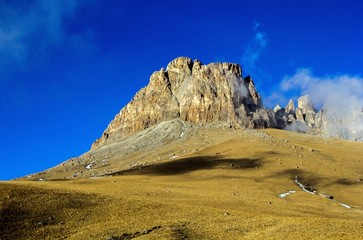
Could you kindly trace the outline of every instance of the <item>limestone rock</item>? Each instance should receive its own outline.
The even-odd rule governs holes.
[[[289,114],[294,113],[295,109],[295,107],[294,103],[292,99],[290,99],[288,103],[285,107],[285,110],[287,114]]]
[[[275,119],[277,128],[284,129],[287,123],[287,115],[284,108],[282,108],[278,109],[275,113]]]
[[[295,116],[293,114],[289,114],[287,117],[287,123],[294,123],[296,120]]]
[[[282,108],[281,107],[281,106],[277,104],[274,108],[273,110],[275,113]]]
[[[296,119],[302,122],[304,122],[305,121],[303,111],[301,108],[298,108],[296,111]]]
[[[303,114],[310,113],[316,113],[317,111],[309,95],[304,95],[297,100],[298,104],[298,109],[301,109],[301,113]]]
[[[242,68],[237,64],[231,63],[212,63],[204,66],[199,60],[195,60],[185,57],[180,57],[170,62],[167,66],[166,70],[162,69],[152,74],[148,85],[137,93],[130,103],[129,103],[118,113],[108,126],[101,137],[93,143],[92,148],[96,148],[108,142],[123,138],[161,122],[177,118],[194,123],[208,123],[218,121],[223,121],[235,125],[251,128],[261,128],[274,126],[275,122],[273,112],[266,110],[263,106],[261,98],[255,88],[252,78],[250,77],[242,78]]]

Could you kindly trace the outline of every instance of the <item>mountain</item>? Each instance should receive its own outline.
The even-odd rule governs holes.
[[[242,77],[242,67],[234,63],[212,63],[204,65],[198,60],[193,60],[186,57],[179,57],[169,63],[167,67],[153,73],[150,78],[149,84],[136,93],[134,97],[112,120],[100,138],[93,143],[90,151],[78,157],[72,158],[49,170],[27,177],[31,179],[68,179],[82,177],[94,177],[111,175],[117,172],[136,167],[142,164],[150,164],[150,159],[154,162],[166,160],[174,156],[192,152],[198,149],[208,146],[212,142],[199,139],[201,133],[207,129],[214,131],[221,129],[253,129],[276,128],[305,133],[321,134],[331,125],[326,110],[317,111],[308,95],[300,97],[296,109],[293,100],[290,100],[284,109],[277,105],[274,110],[266,109],[251,77]],[[140,164],[140,159],[146,160]],[[334,124],[338,129],[339,124]]]
[[[315,239],[360,239],[363,234],[362,222],[363,204],[363,178],[362,143],[322,137],[328,126],[342,127],[346,123],[337,120],[331,110],[316,110],[309,96],[299,98],[296,106],[292,99],[284,108],[276,106],[273,111],[265,108],[251,78],[242,76],[242,70],[239,65],[230,63],[215,63],[204,65],[199,61],[188,58],[177,58],[164,69],[152,74],[148,85],[137,93],[131,102],[118,113],[98,140],[94,142],[90,151],[62,163],[52,168],[14,181],[0,182],[0,239],[106,239],[110,240],[131,239]],[[288,129],[315,134],[304,134],[282,130]],[[360,112],[345,119],[352,119],[361,117]]]
[[[284,109],[279,106],[274,107],[275,118],[278,128],[293,131],[305,133],[318,134],[323,136],[355,141],[363,141],[363,111],[356,106],[344,106],[346,109],[342,109],[332,106],[335,104],[330,103],[330,107],[323,106],[319,111],[316,109],[309,95],[304,95],[297,99],[297,106],[296,110],[292,98]]]
[[[204,66],[199,60],[195,60],[185,57],[180,57],[170,62],[167,66],[166,70],[162,69],[152,74],[148,86],[140,90],[134,97],[115,117],[104,132],[102,136],[93,143],[92,150],[113,141],[130,135],[164,121],[176,119],[193,123],[209,123],[219,121],[224,121],[233,126],[237,125],[242,127],[253,128],[262,128],[275,126],[272,113],[274,112],[266,110],[263,106],[260,96],[256,90],[253,81],[251,77],[242,78],[242,69],[238,64],[228,63],[212,63]]]
[[[297,109],[292,98],[285,108],[275,107],[274,111],[263,106],[262,100],[250,76],[243,77],[241,67],[234,63],[212,63],[204,66],[199,60],[195,60],[185,57],[179,57],[169,63],[166,68],[155,72],[151,75],[149,85],[137,92],[134,97],[115,117],[110,123],[100,138],[92,144],[92,150],[99,147],[131,135],[161,122],[176,119],[192,123],[210,123],[218,121],[222,121],[233,126],[248,128],[276,128],[294,131],[317,134],[323,134],[329,137],[336,137],[344,139],[360,141],[363,139],[363,130],[359,126],[363,121],[363,112],[356,112],[351,116],[345,116],[337,117],[336,113],[324,108],[318,112],[308,94],[297,99]],[[354,122],[354,118],[359,120]]]
[[[363,178],[362,143],[341,140],[274,129],[245,129],[220,122],[194,124],[176,119],[165,121],[125,138],[98,148],[46,171],[18,181],[0,182],[0,235],[2,239],[101,239],[114,240],[138,238],[145,239],[315,239],[325,238],[336,239],[360,239],[363,233],[362,223],[363,203]]]

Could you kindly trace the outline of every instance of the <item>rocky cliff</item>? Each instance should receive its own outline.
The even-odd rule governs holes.
[[[170,62],[167,67],[153,73],[147,86],[141,89],[134,97],[115,117],[110,123],[100,138],[92,144],[92,149],[124,138],[162,122],[175,119],[193,123],[209,123],[221,121],[227,123],[232,127],[236,126],[248,128],[262,128],[271,127],[307,133],[323,133],[328,136],[354,140],[362,140],[363,130],[357,134],[345,122],[350,122],[335,118],[334,112],[324,109],[317,111],[308,95],[300,97],[297,101],[297,108],[291,99],[283,109],[277,105],[273,110],[265,109],[251,77],[243,77],[241,68],[238,64],[230,63],[211,63],[205,66],[198,60],[193,60],[186,57],[180,57]],[[363,112],[353,118],[363,119]]]
[[[276,106],[274,109],[276,122],[278,128],[284,129],[301,132],[320,132],[321,126],[317,124],[320,119],[317,118],[317,111],[309,96],[310,95],[304,95],[297,100],[298,105],[295,110],[295,105],[292,99],[290,99],[287,105],[283,108]]]
[[[149,84],[144,88],[137,92],[132,101],[125,106],[115,117],[108,126],[100,138],[93,143],[92,149],[96,148],[108,142],[123,138],[154,125],[160,122],[178,118],[184,121],[195,123],[209,123],[217,121],[227,122],[232,126],[238,126],[250,128],[256,128],[275,127],[276,125],[273,111],[264,109],[260,95],[257,92],[251,77],[242,78],[242,69],[238,64],[230,63],[212,63],[204,66],[199,60],[195,60],[185,57],[180,57],[170,62],[165,69],[155,72],[151,75]]]

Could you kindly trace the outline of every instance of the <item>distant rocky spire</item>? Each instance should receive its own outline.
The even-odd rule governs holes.
[[[316,113],[317,111],[309,95],[306,95],[302,96],[297,100],[298,104],[298,109],[301,109],[303,115],[304,114],[311,112],[315,112]]]
[[[276,113],[279,109],[280,111],[281,107],[278,103],[274,108],[273,111]]]
[[[286,114],[287,113],[293,113],[295,111],[295,107],[294,102],[291,98],[288,103],[285,107]]]

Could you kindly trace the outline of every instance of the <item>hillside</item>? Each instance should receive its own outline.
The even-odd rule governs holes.
[[[152,74],[148,85],[137,92],[135,96],[113,119],[100,137],[94,141],[90,150],[80,156],[69,159],[52,168],[11,181],[0,183],[0,235],[2,239],[106,239],[110,240],[131,239],[346,239],[359,239],[363,234],[363,163],[361,159],[363,152],[363,143],[324,137],[324,129],[332,123],[326,110],[317,111],[308,95],[299,98],[297,109],[291,100],[285,108],[266,109],[251,77],[243,77],[241,66],[231,63],[212,63],[204,66],[200,61],[182,57],[171,61],[166,68]],[[350,135],[342,120],[334,127]],[[314,133],[315,135],[280,130],[275,128],[293,128],[297,131]],[[363,117],[362,112],[356,112],[357,119]]]
[[[363,232],[362,224],[363,206],[362,193],[363,164],[361,160],[362,150],[362,143],[351,142],[273,129],[259,130],[241,129],[215,124],[213,126],[198,128],[189,126],[183,140],[166,143],[166,150],[155,149],[156,155],[149,148],[141,146],[142,151],[137,164],[119,171],[92,178],[76,178],[72,180],[27,181],[23,180],[0,183],[0,232],[3,239],[205,239],[359,239]],[[164,157],[156,161],[155,156],[164,151]],[[282,198],[279,195],[290,191],[296,191]],[[302,190],[295,180],[304,185],[307,191]],[[169,125],[179,126],[173,120]],[[306,192],[315,189],[317,194]],[[181,132],[172,131],[179,137]],[[167,135],[164,139],[174,137]]]

